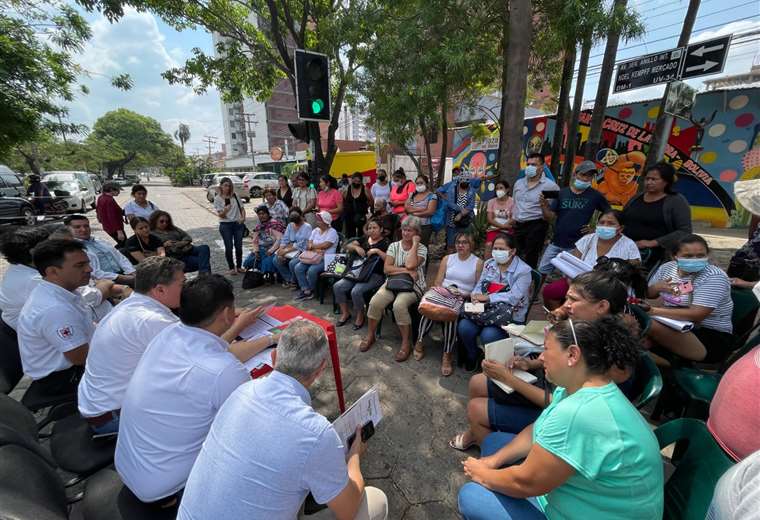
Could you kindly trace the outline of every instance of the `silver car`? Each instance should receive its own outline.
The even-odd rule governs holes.
[[[218,192],[221,179],[228,178],[231,180],[235,194],[242,200],[245,202],[250,202],[250,195],[245,188],[242,179],[231,173],[229,174],[217,174],[212,178],[211,182],[207,188],[207,199],[209,202],[213,202],[214,198]]]
[[[53,195],[58,199],[62,199],[66,204],[66,211],[84,213],[90,208],[95,208],[96,204],[96,192],[95,187],[90,176],[87,172],[79,171],[55,171],[44,174],[42,180]]]

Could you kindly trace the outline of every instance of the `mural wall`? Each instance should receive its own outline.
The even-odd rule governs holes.
[[[738,180],[760,178],[760,88],[707,91],[697,96],[690,120],[676,119],[665,153],[667,160],[674,164],[679,174],[674,189],[684,195],[691,204],[693,219],[711,222],[716,227],[746,223],[748,216],[745,210],[736,206],[733,194],[733,183]],[[601,172],[594,185],[615,205],[623,205],[637,193],[646,155],[659,109],[659,99],[608,107],[605,114],[601,148],[595,158]],[[485,138],[473,140],[469,129],[456,131],[453,146],[454,164],[479,177],[493,173],[497,158],[498,136],[495,130],[488,130]],[[523,153],[539,152],[550,158],[555,121],[553,116],[541,116],[525,120],[523,131]],[[592,111],[583,111],[578,130],[576,164],[583,159]]]

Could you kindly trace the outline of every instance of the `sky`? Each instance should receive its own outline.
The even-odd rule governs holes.
[[[91,89],[89,94],[80,94],[70,107],[71,121],[91,126],[99,116],[110,110],[122,107],[156,118],[167,133],[173,134],[180,122],[190,125],[191,138],[186,147],[186,153],[206,153],[208,149],[203,139],[207,136],[217,137],[217,143],[211,150],[219,150],[224,136],[218,92],[212,90],[201,96],[194,94],[190,88],[170,85],[159,75],[166,69],[181,65],[191,54],[191,50],[196,47],[208,53],[212,52],[211,35],[202,30],[176,31],[151,14],[128,9],[124,18],[113,25],[99,14],[84,13],[94,33],[77,60],[91,74],[80,81]],[[644,37],[638,40],[620,43],[617,60],[622,60],[675,47],[689,0],[629,0],[629,4],[640,12],[647,31]],[[725,34],[760,30],[760,8],[757,0],[703,0],[692,35],[693,42]],[[748,71],[756,54],[760,54],[760,33],[754,42],[732,46],[724,74]],[[598,70],[604,50],[604,41],[591,51],[589,74],[583,94],[584,101],[593,101],[598,85]],[[664,86],[654,86],[610,96],[610,104],[661,97]],[[110,86],[109,78],[122,73],[130,74],[135,84],[132,90],[124,92]],[[704,79],[717,76],[708,76],[689,82],[698,89]]]

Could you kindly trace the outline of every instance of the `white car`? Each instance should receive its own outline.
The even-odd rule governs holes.
[[[96,207],[96,192],[95,187],[89,174],[83,171],[53,171],[44,174],[42,180],[46,185],[51,193],[55,195],[56,199],[65,201],[66,205],[65,211],[85,213],[88,209]]]
[[[218,192],[220,181],[224,178],[229,178],[233,185],[233,190],[238,197],[245,202],[249,202],[250,198],[248,191],[245,188],[242,180],[237,176],[233,174],[227,174],[221,173],[215,175],[211,180],[209,185],[207,188],[207,199],[209,202],[213,202],[215,196]]]
[[[249,172],[243,178],[243,185],[252,198],[261,198],[264,190],[267,189],[277,189],[279,174],[270,172]]]

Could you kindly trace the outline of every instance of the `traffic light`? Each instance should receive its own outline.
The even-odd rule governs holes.
[[[300,120],[321,121],[330,121],[330,81],[328,57],[323,54],[307,51],[300,49],[295,49],[295,61],[298,115]]]

